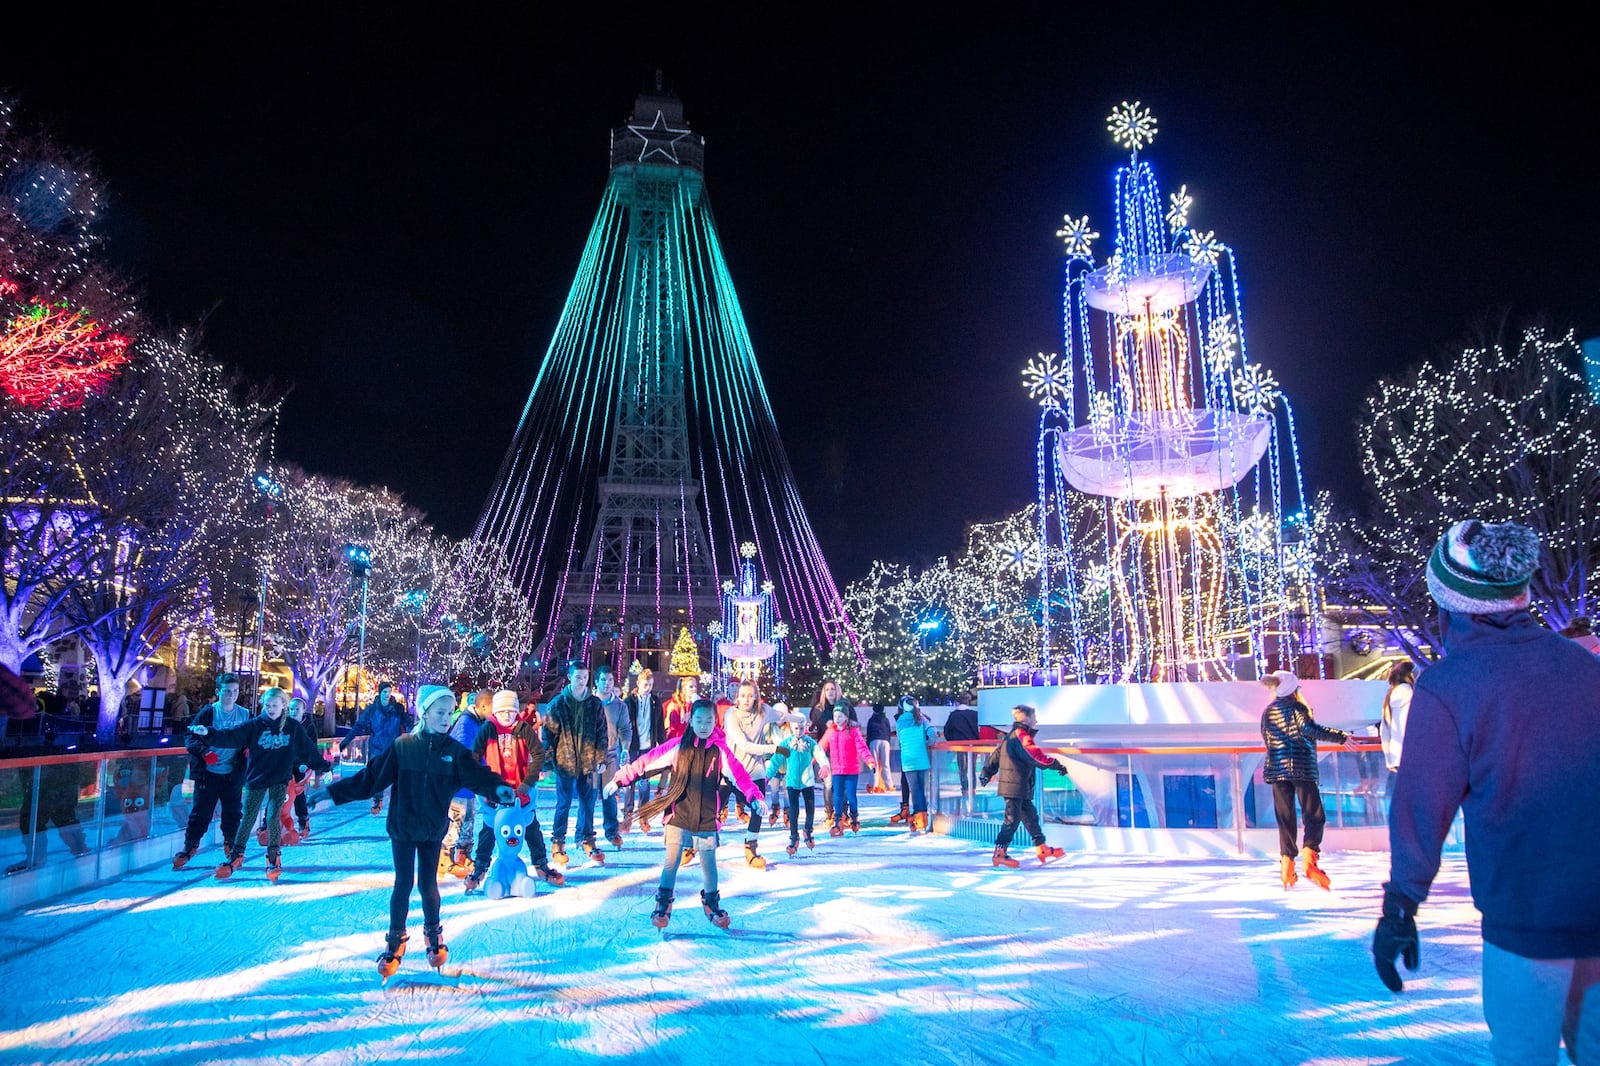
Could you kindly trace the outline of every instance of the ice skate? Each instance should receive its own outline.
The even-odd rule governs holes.
[[[604,865],[605,861],[605,853],[591,842],[582,844],[584,852],[591,862],[597,865]]]
[[[815,845],[814,836],[810,833],[805,833],[803,840],[805,845],[808,850],[814,850]]]
[[[649,835],[651,831],[651,827],[648,818],[644,816],[640,816],[639,821],[639,832],[644,835]]]
[[[557,887],[564,886],[566,882],[563,874],[544,864],[539,864],[534,867],[535,874],[547,883]]]
[[[913,832],[927,832],[929,828],[929,821],[927,812],[919,812],[913,815],[911,825]]]
[[[902,824],[908,822],[910,817],[909,809],[905,806],[901,806],[898,812],[890,817],[889,822],[890,825]]]
[[[376,958],[377,966],[381,979],[385,982],[399,970],[401,960],[405,954],[408,935],[404,932],[391,932],[387,935],[385,951]]]
[[[370,812],[372,815],[376,816],[381,814],[383,809],[383,802],[381,796],[373,801]]]
[[[1298,880],[1294,856],[1280,856],[1280,874],[1282,885],[1285,890],[1292,888]]]
[[[1064,850],[1047,844],[1039,844],[1036,849],[1037,858],[1042,865],[1054,859],[1058,859],[1064,856]]]
[[[680,867],[689,865],[694,859],[697,853],[695,848],[689,847],[684,849],[680,857]]]
[[[464,881],[464,895],[475,895],[481,893],[486,871],[481,871],[475,868],[467,875]]]
[[[227,860],[218,865],[214,872],[214,877],[219,880],[225,880],[231,877],[243,864],[245,856],[244,850],[230,847]]]
[[[860,830],[860,822],[858,817],[852,817],[850,824],[850,832],[854,835],[859,834]]]
[[[172,860],[172,868],[174,871],[182,869],[190,860],[198,850],[198,846],[185,845],[185,847],[175,854]]]
[[[308,818],[298,822],[298,831],[302,840],[307,839],[311,836],[311,826]]]
[[[1318,864],[1319,852],[1315,849],[1306,846],[1301,853],[1306,878],[1323,890],[1331,890],[1331,882],[1327,875]]]
[[[266,876],[269,881],[275,884],[281,875],[282,870],[281,865],[280,852],[279,848],[269,848],[266,854]]]
[[[255,835],[259,846],[265,847],[267,843],[267,830],[264,824],[258,828]]]
[[[658,929],[665,930],[670,918],[674,895],[671,889],[658,889],[656,896],[656,905],[651,917],[653,925]]]
[[[1012,858],[1007,853],[1007,848],[1003,846],[996,846],[992,858],[992,866],[997,867],[1004,867],[1014,869],[1019,868],[1020,861]]]
[[[834,823],[829,830],[829,835],[832,837],[842,837],[844,834],[844,828],[842,823]]]
[[[767,860],[757,854],[757,840],[745,840],[744,847],[746,864],[755,869],[765,869],[767,865]]]
[[[787,855],[792,858],[796,853],[798,849],[798,845],[796,841],[791,841],[786,848]]]
[[[710,891],[702,890],[701,895],[703,909],[709,921],[719,929],[727,929],[731,921],[730,915],[720,907],[720,893],[715,890]]]
[[[428,963],[437,971],[448,959],[448,947],[442,940],[442,928],[438,926],[424,927],[426,946],[426,955]]]
[[[614,851],[620,851],[623,846],[623,839],[620,833],[609,837],[606,839]]]
[[[620,829],[621,833],[626,833],[631,831],[634,819],[632,812],[625,812],[622,818]]]
[[[451,857],[451,864],[448,872],[459,879],[465,879],[471,874],[473,867],[470,854],[467,849],[458,847],[453,850]]]
[[[570,863],[563,842],[557,842],[552,845],[550,856],[553,863],[557,866],[564,867]]]

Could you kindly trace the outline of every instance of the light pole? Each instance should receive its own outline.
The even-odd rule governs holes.
[[[364,681],[364,652],[367,616],[367,597],[370,571],[372,566],[370,548],[364,545],[354,544],[346,544],[343,550],[344,557],[352,569],[352,577],[361,580],[361,602],[359,618],[360,623],[358,653],[357,706],[361,705]]]

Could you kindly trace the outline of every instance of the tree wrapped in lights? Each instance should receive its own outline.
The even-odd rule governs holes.
[[[1540,533],[1543,556],[1530,588],[1534,612],[1555,628],[1590,610],[1588,577],[1600,562],[1600,412],[1584,376],[1581,354],[1571,331],[1557,336],[1533,326],[1512,342],[1500,335],[1420,365],[1401,377],[1383,380],[1366,399],[1357,427],[1357,443],[1367,488],[1365,515],[1318,522],[1317,543],[1332,595],[1358,611],[1418,659],[1435,658],[1444,650],[1436,614],[1424,582],[1424,562],[1447,524],[1469,518],[1523,523]]]
[[[699,650],[689,629],[686,625],[681,630],[672,650],[669,663],[669,673],[674,676],[685,677],[699,677],[702,671]]]
[[[24,303],[18,283],[0,276],[0,388],[14,401],[28,407],[56,406],[78,407],[90,393],[99,391],[128,360],[129,338],[98,323],[87,309],[73,307],[67,300],[48,302],[36,296]]]
[[[103,392],[86,401],[61,445],[79,479],[75,498],[86,512],[100,516],[88,537],[65,603],[70,622],[94,656],[101,690],[97,737],[110,739],[130,679],[169,635],[172,609],[187,600],[206,570],[207,560],[237,542],[254,472],[260,468],[277,418],[278,404],[246,386],[231,372],[199,351],[193,335],[142,340],[128,369]]]

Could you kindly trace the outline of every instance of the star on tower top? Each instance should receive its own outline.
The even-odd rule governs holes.
[[[637,162],[646,162],[653,156],[659,155],[679,165],[678,144],[692,132],[688,129],[679,129],[669,126],[662,110],[657,110],[653,123],[649,126],[628,124],[627,129],[642,141]]]

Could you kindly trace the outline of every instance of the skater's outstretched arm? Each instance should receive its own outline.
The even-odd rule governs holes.
[[[394,784],[398,778],[400,746],[396,744],[389,747],[355,774],[333,783],[325,791],[336,805],[361,799],[368,799]]]

